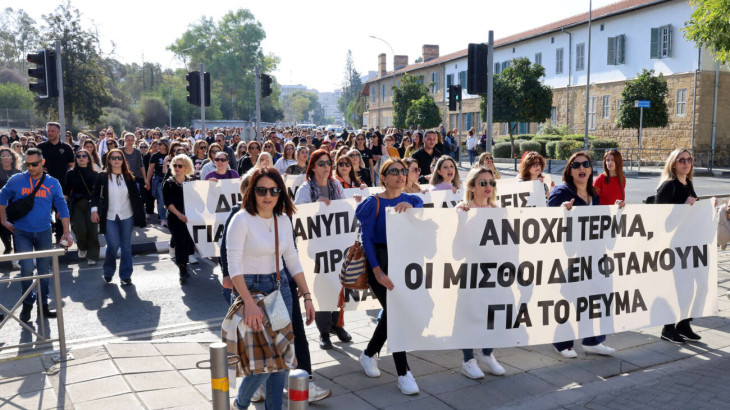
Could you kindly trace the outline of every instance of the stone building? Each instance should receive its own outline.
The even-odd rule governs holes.
[[[664,128],[644,129],[642,146],[650,153],[652,149],[672,149],[678,147],[692,147],[698,152],[708,152],[714,144],[716,158],[726,162],[730,148],[730,74],[728,67],[717,65],[711,52],[686,40],[681,29],[693,11],[688,0],[624,0],[592,11],[590,59],[590,82],[588,120],[589,135],[618,139],[622,147],[633,148],[638,145],[637,130],[617,128],[616,119],[625,82],[632,79],[645,68],[663,74],[669,90],[666,100],[669,112],[669,125]],[[496,40],[493,56],[495,74],[507,67],[513,58],[526,57],[545,68],[546,74],[542,81],[553,89],[551,123],[559,125],[567,125],[572,133],[583,134],[585,126],[586,83],[588,68],[588,12]],[[386,54],[378,55],[378,76],[365,83],[363,94],[368,96],[369,106],[364,115],[367,127],[384,127],[392,123],[392,86],[406,73],[422,77],[441,109],[446,128],[458,128],[459,120],[457,113],[448,111],[448,85],[461,84],[464,90],[462,111],[465,131],[472,127],[482,130],[485,125],[479,114],[480,97],[466,94],[467,49],[440,56],[438,45],[424,45],[422,51],[423,62],[408,64],[408,56],[394,56],[394,70],[386,71]],[[538,124],[519,124],[518,133],[536,133]],[[507,124],[495,124],[492,131],[495,137],[507,135]],[[656,155],[666,155],[666,151],[656,151]]]

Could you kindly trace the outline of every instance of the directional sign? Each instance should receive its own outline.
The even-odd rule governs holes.
[[[650,100],[635,100],[634,103],[634,107],[639,108],[650,108],[651,102]]]

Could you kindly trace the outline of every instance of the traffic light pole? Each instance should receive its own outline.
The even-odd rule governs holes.
[[[260,131],[261,113],[260,107],[261,91],[260,70],[259,66],[255,66],[255,92],[256,114],[256,129],[254,138],[258,141],[260,141],[259,136]]]
[[[205,133],[205,98],[206,94],[205,92],[204,69],[204,65],[202,62],[200,65],[200,96],[201,118],[201,132],[204,139]]]
[[[488,68],[487,81],[488,85],[487,104],[487,119],[486,117],[487,127],[486,151],[492,154],[493,124],[493,64],[494,42],[494,33],[491,29],[488,34],[488,53],[487,64]]]
[[[462,160],[461,149],[462,145],[463,125],[463,120],[462,109],[461,98],[458,103],[459,105],[458,117],[459,119],[459,140],[458,144],[459,154],[459,165],[461,165]],[[467,158],[469,158],[468,155],[468,150],[467,153]]]
[[[58,97],[57,101],[58,107],[59,122],[61,126],[61,137],[65,139],[65,115],[64,104],[63,81],[62,56],[61,55],[61,44],[59,40],[55,40],[55,45],[56,71],[56,80],[58,92]]]

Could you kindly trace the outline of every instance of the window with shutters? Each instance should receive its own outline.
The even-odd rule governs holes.
[[[588,122],[588,126],[589,130],[595,130],[597,123],[596,114],[598,97],[590,97],[589,102]]]
[[[520,122],[519,125],[519,134],[528,134],[529,132],[529,123],[527,122]]]
[[[466,81],[467,73],[466,71],[463,71],[459,72],[459,85],[461,85],[464,90],[465,93],[466,91]]]
[[[538,65],[542,65],[542,53],[540,52],[536,53],[535,52],[534,64]]]
[[[438,72],[433,72],[431,75],[431,93],[435,93],[439,91],[441,87],[441,73],[437,71]]]
[[[677,89],[676,108],[676,116],[686,116],[686,105],[687,93],[687,89]]]
[[[622,103],[622,99],[617,99],[616,104],[616,110],[618,116],[619,111],[620,113]]]
[[[446,88],[451,87],[449,86],[454,85],[454,74],[448,74],[446,77]]]
[[[550,122],[552,126],[556,126],[557,122],[557,108],[555,107],[551,107]]]
[[[625,64],[625,35],[621,35],[614,37],[608,37],[607,58],[607,65],[616,65]]]
[[[494,65],[494,74],[497,74],[501,72],[501,64],[499,62],[495,62]]]
[[[506,68],[511,66],[511,62],[509,61],[505,61],[501,63],[501,68],[502,70],[506,69]]]
[[[602,97],[602,117],[603,119],[607,119],[609,118],[610,110],[610,96],[606,95]]]
[[[672,29],[672,25],[667,25],[656,28],[651,28],[650,58],[654,59],[671,58]]]
[[[556,49],[556,66],[555,73],[558,74],[562,74],[563,72],[563,64],[564,50],[563,48],[560,48]]]
[[[386,88],[385,84],[382,84],[381,87],[381,100],[384,101],[386,97]]]
[[[585,69],[585,43],[581,43],[576,45],[576,54],[575,67],[576,71],[581,71]]]
[[[370,87],[370,102],[375,102],[376,98],[376,86],[372,85]]]

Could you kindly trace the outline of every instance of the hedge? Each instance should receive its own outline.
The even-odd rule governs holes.
[[[609,139],[601,140],[597,139],[597,140],[591,142],[591,146],[590,155],[594,161],[601,161],[603,157],[604,153],[608,149],[619,148],[619,144],[617,140]]]
[[[556,159],[561,160],[568,160],[573,153],[579,150],[583,147],[583,141],[558,141],[556,148]]]
[[[535,135],[535,140],[555,141],[559,141],[564,139],[564,136],[560,135]]]
[[[532,151],[538,151],[541,155],[545,156],[544,150],[544,145],[537,141],[527,141],[519,144],[519,156],[522,157],[525,152]]]
[[[583,142],[585,139],[585,135],[583,134],[572,134],[568,135],[562,136],[562,140],[579,141]],[[588,139],[590,141],[592,141],[598,139],[594,136],[590,136],[589,134]]]
[[[546,158],[551,159],[557,159],[556,154],[556,150],[557,146],[560,141],[548,141],[546,145]]]
[[[499,142],[494,145],[492,153],[495,158],[510,158],[511,148],[511,144],[508,142]]]

